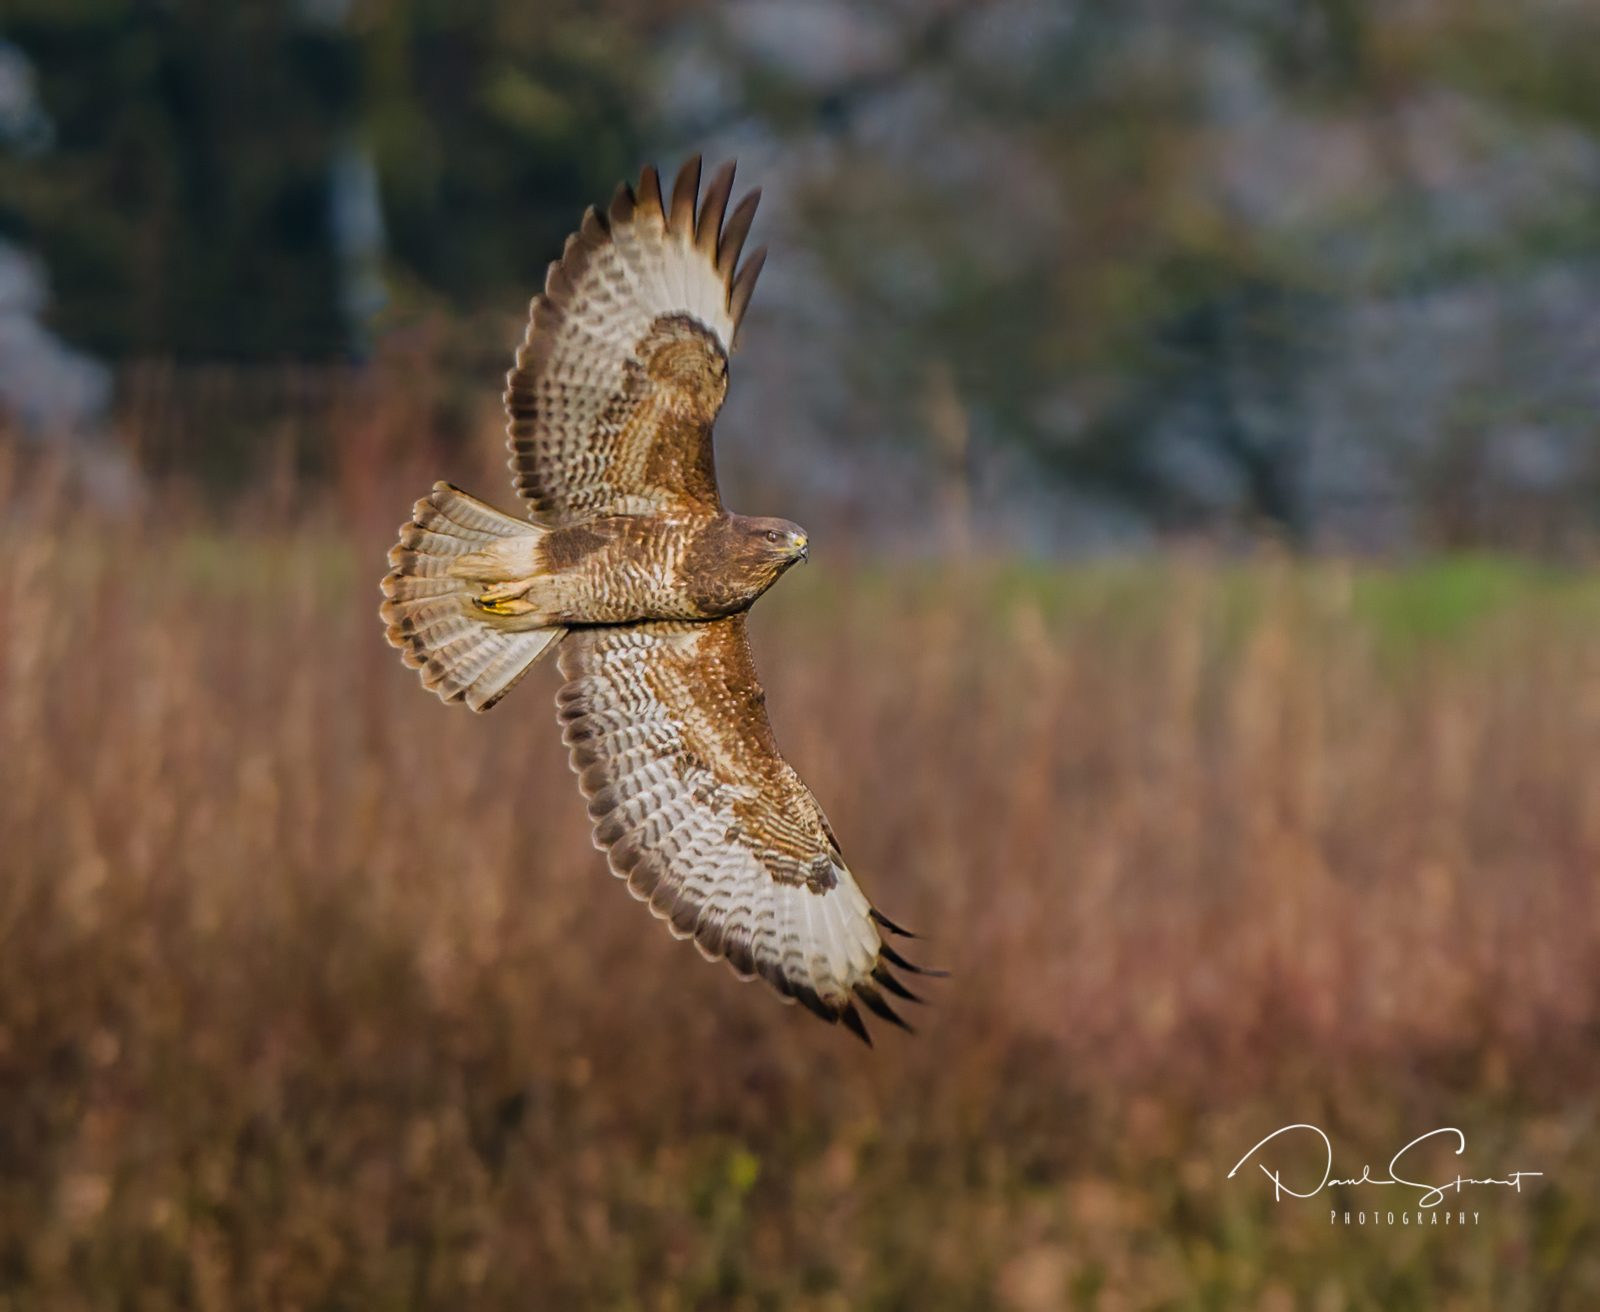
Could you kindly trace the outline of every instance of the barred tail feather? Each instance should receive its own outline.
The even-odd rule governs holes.
[[[442,481],[414,507],[411,521],[401,527],[398,544],[388,553],[391,571],[381,583],[385,599],[380,610],[389,642],[401,650],[405,664],[420,671],[423,684],[447,702],[462,701],[478,713],[493,707],[566,632],[563,627],[542,625],[537,614],[521,613],[516,605],[485,607],[481,602],[487,590],[508,580],[507,562],[536,559],[538,541],[547,530],[499,511]]]

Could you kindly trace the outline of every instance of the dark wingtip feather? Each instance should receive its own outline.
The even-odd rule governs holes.
[[[854,986],[854,993],[872,1012],[909,1033],[915,1033],[914,1028],[894,1011],[878,991],[870,985],[859,983]]]
[[[741,266],[735,276],[729,298],[730,315],[736,327],[741,323],[754,290],[755,284],[764,265],[767,249],[764,245],[757,248]]]
[[[910,961],[896,951],[887,943],[880,943],[880,955],[891,964],[910,973],[933,978],[948,978],[951,974],[947,970],[925,967]]]
[[[642,214],[652,214],[664,222],[666,217],[663,202],[658,170],[652,163],[643,169],[636,197],[636,210]]]
[[[675,179],[672,192],[668,225],[672,230],[692,240],[695,232],[696,210],[701,172],[701,156],[697,153],[684,163]]]
[[[910,990],[890,973],[887,967],[880,964],[872,971],[872,977],[888,991],[905,1000],[918,1003],[924,1000]]]
[[[824,1002],[813,987],[803,985],[795,989],[793,994],[809,1012],[830,1024],[836,1024],[839,1018],[837,1013]]]
[[[714,261],[716,257],[721,236],[724,215],[733,184],[736,162],[730,159],[722,164],[713,175],[702,200],[695,237],[697,247]]]
[[[607,210],[608,220],[613,224],[619,224],[628,221],[633,215],[636,204],[634,191],[627,182],[621,182],[616,189]]]
[[[872,1040],[859,1013],[853,1004],[847,1003],[838,1015],[838,1019],[843,1021],[847,1028],[869,1048],[873,1046]]]
[[[741,199],[724,225],[716,255],[716,265],[720,278],[731,287],[735,268],[747,237],[761,196],[761,188],[755,188]]]
[[[918,939],[919,935],[895,923],[877,909],[872,907],[870,914],[873,920],[892,933],[910,939]]]
[[[609,235],[609,222],[596,206],[591,205],[585,212],[579,229],[580,245],[592,249],[604,244]]]

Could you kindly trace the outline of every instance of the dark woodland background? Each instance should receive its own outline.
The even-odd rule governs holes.
[[[1600,85],[1592,74],[1600,17],[1586,5],[1314,0],[1296,4],[804,3],[361,3],[345,0],[229,4],[6,0],[0,60],[0,231],[8,363],[0,393],[29,427],[116,421],[161,369],[161,396],[194,422],[139,436],[143,461],[237,483],[255,474],[268,434],[318,386],[406,351],[427,354],[472,403],[492,389],[528,298],[576,217],[649,159],[737,155],[768,196],[757,233],[777,249],[724,438],[741,477],[802,486],[821,515],[861,513],[898,488],[896,533],[941,541],[923,512],[953,498],[978,539],[1021,549],[1146,545],[1155,534],[1271,529],[1295,545],[1514,547],[1560,552],[1592,539],[1600,511],[1600,342]],[[440,441],[479,436],[463,415],[430,415]],[[321,431],[298,456],[320,473],[336,440]]]
[[[1584,1308],[1600,1302],[1600,788],[1600,77],[1600,8],[1554,0],[1046,3],[429,0],[0,0],[0,1299],[0,1308]],[[581,212],[652,159],[667,169],[697,150],[765,190],[753,240],[772,244],[718,437],[729,504],[804,522],[816,561],[765,598],[752,623],[779,741],[818,794],[864,887],[956,974],[871,1054],[672,943],[603,871],[557,742],[546,670],[481,720],[427,698],[381,640],[376,583],[405,508],[441,476],[507,506],[498,390],[530,298]],[[1275,1204],[1265,1180],[1225,1175],[1252,1142],[1298,1120],[1327,1128],[1343,1175],[1444,1124],[1465,1129],[1468,1152],[1419,1160],[1434,1177],[1542,1170],[1523,1192],[1467,1191],[1478,1225],[1451,1231],[1330,1226],[1329,1211],[1400,1205],[1372,1186]]]

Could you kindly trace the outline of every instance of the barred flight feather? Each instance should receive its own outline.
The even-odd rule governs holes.
[[[722,223],[735,176],[732,162],[720,167],[700,201],[698,156],[680,169],[665,213],[654,169],[646,169],[637,191],[619,187],[604,215],[592,207],[547,274],[544,292],[532,303],[528,333],[507,380],[508,435],[514,484],[541,520],[563,524],[606,513],[656,513],[677,509],[720,509],[710,465],[711,428],[725,391],[727,365],[762,261],[760,252],[740,268],[739,259],[760,192],[745,195],[727,226]],[[688,388],[656,367],[663,343],[676,337],[692,341],[704,377]],[[704,470],[704,476],[681,483],[651,474],[678,465]]]
[[[742,978],[761,977],[782,996],[864,1035],[866,1027],[848,1018],[855,1002],[904,1026],[878,989],[910,999],[911,993],[889,975],[872,908],[839,855],[820,807],[775,747],[740,614],[710,623],[658,622],[578,630],[568,637],[557,659],[566,682],[557,697],[559,720],[594,823],[595,844],[607,852],[612,870],[680,938],[693,938],[704,957],[725,960]],[[796,873],[821,868],[829,873],[825,881]]]

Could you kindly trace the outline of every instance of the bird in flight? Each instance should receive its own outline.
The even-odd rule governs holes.
[[[555,650],[563,683],[555,701],[570,759],[610,869],[680,938],[692,938],[701,953],[871,1042],[857,1005],[909,1030],[884,995],[917,1000],[890,969],[937,975],[905,960],[882,936],[907,933],[875,909],[857,885],[819,803],[777,749],[746,635],[746,611],[809,550],[807,533],[791,521],[733,514],[722,505],[714,470],[712,428],[727,391],[730,355],[766,254],[764,246],[740,261],[760,193],[752,190],[727,214],[735,167],[725,163],[701,194],[698,156],[682,167],[667,198],[654,168],[645,168],[637,188],[621,185],[604,213],[591,207],[548,272],[504,392],[514,488],[527,503],[528,519],[516,519],[443,482],[417,504],[390,554],[381,613],[389,640],[436,695],[482,713],[499,702],[543,655]]]

